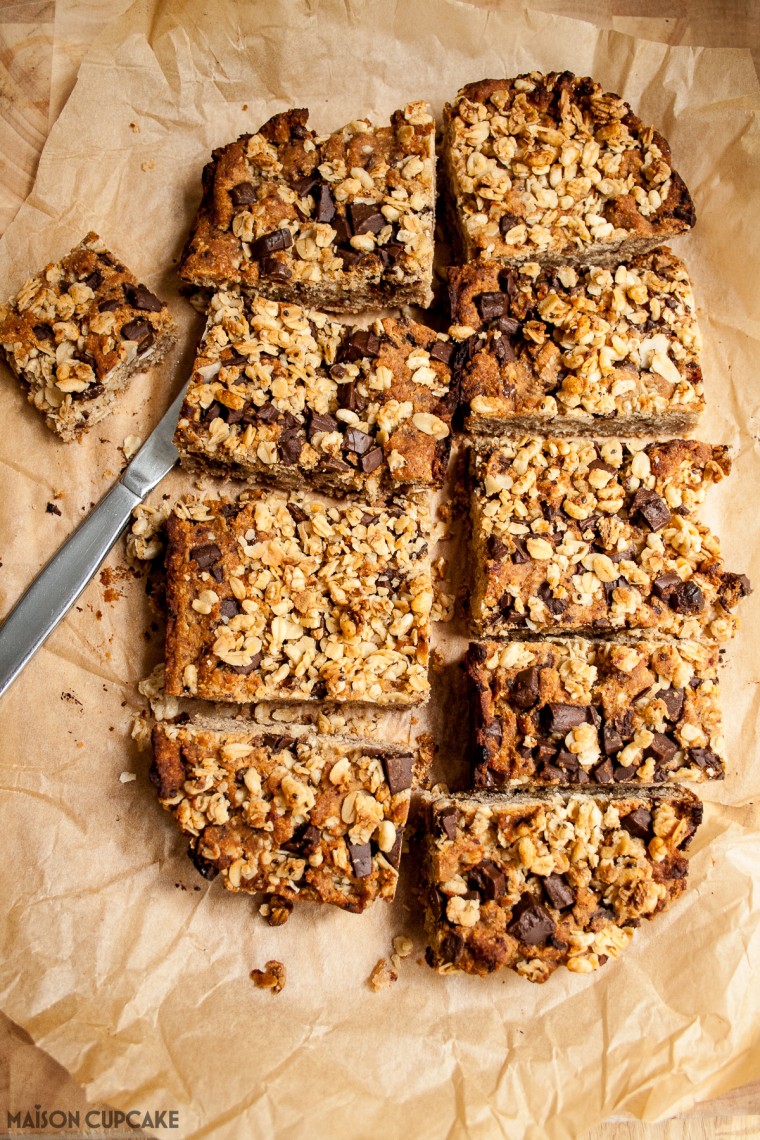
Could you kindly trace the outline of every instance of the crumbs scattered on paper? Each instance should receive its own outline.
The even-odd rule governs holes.
[[[123,784],[129,783],[135,781],[137,778],[137,774],[133,772],[123,771],[119,777],[120,782]]]
[[[385,958],[380,958],[374,967],[368,979],[369,986],[372,991],[376,992],[389,987],[398,980],[398,973],[393,969]]]
[[[270,990],[272,994],[279,994],[286,984],[286,969],[283,963],[276,960],[271,960],[267,962],[264,970],[253,969],[249,975],[257,988]]]
[[[143,440],[140,436],[130,434],[124,438],[121,449],[126,459],[129,460],[136,454],[142,445]]]

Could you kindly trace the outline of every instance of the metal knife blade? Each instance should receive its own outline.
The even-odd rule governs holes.
[[[82,522],[40,573],[0,626],[0,697],[68,611],[95,573],[128,523],[133,509],[178,462],[179,457],[172,440],[185,393],[184,387],[125,470],[121,478]]]

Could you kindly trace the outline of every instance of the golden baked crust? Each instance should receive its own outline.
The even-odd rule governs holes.
[[[176,340],[175,323],[166,305],[148,289],[103,244],[92,231],[69,254],[27,281],[12,299],[0,308],[0,351],[27,393],[29,402],[44,414],[47,425],[68,443],[105,416],[133,373],[143,370],[159,362]]]
[[[462,972],[485,975],[506,966],[532,982],[544,982],[560,964],[577,973],[591,973],[624,950],[641,920],[654,918],[685,890],[689,864],[683,854],[702,819],[702,803],[686,788],[663,788],[533,793],[526,792],[461,794],[444,797],[425,796],[426,832],[424,873],[427,890],[428,963],[442,973]]]
[[[300,108],[273,116],[260,130],[215,151],[203,174],[203,198],[178,271],[186,282],[215,289],[238,285],[266,296],[346,313],[410,303],[431,304],[435,189],[435,125],[426,102],[414,102],[392,114],[390,127],[375,127],[367,120],[357,120],[330,135],[319,136],[307,127],[308,111]]]
[[[507,80],[485,80],[465,86],[444,112],[443,163],[449,213],[464,261],[482,258],[512,262],[603,264],[647,252],[695,225],[695,208],[682,178],[673,170],[669,144],[656,130],[643,124],[619,96],[605,92],[593,79],[576,77],[569,72],[543,74],[535,72]]]
[[[370,502],[397,493],[440,486],[445,478],[451,442],[451,421],[456,401],[449,364],[452,346],[446,337],[406,318],[377,320],[369,329],[353,329],[329,319],[324,314],[298,306],[224,291],[214,295],[174,440],[184,464],[227,475],[254,478],[285,487],[310,486],[339,495],[356,494]]]
[[[476,787],[629,783],[641,784],[723,779],[725,774],[717,669],[720,655],[714,643],[681,640],[671,643],[641,641],[633,645],[578,639],[471,644],[465,662],[472,689],[474,712],[473,776]]]

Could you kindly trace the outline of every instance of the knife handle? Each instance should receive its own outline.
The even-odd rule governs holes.
[[[88,583],[128,523],[133,508],[142,500],[119,481],[107,494],[51,559],[0,626],[0,697],[20,671],[65,615]]]

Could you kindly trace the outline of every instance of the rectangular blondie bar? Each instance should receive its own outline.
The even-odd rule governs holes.
[[[428,668],[432,590],[430,557],[421,508],[408,501],[383,508],[357,504],[334,506],[305,498],[269,496],[234,502],[206,502],[189,519],[176,510],[168,519],[167,579],[166,690],[171,695],[237,702],[327,700],[406,706],[424,702],[429,695]]]
[[[283,733],[262,732],[260,727],[231,720],[201,721],[181,725],[160,723],[153,729],[153,761],[151,773],[162,806],[173,815],[183,833],[191,836],[189,855],[202,875],[210,880],[221,874],[224,887],[233,892],[265,893],[271,902],[329,902],[351,912],[360,912],[376,899],[393,900],[396,887],[403,835],[409,809],[414,756],[401,747],[320,735],[296,724]]]
[[[177,272],[186,282],[214,289],[243,286],[269,297],[345,313],[412,303],[428,306],[432,299],[433,238],[435,205],[435,126],[428,104],[416,101],[392,113],[390,126],[376,126],[361,118],[330,135],[318,135],[307,127],[308,110],[296,109],[275,115],[256,132],[215,151],[203,174],[203,198]]]
[[[642,919],[651,919],[668,907],[685,889],[689,863],[684,855],[702,818],[702,804],[692,793],[681,787],[533,793],[513,792],[425,796],[426,825],[424,875],[427,892],[428,963],[442,973],[461,972],[484,975],[506,966],[532,982],[545,982],[560,964],[577,973],[591,973],[626,949]]]
[[[605,435],[678,433],[693,427],[704,408],[702,377],[699,361],[701,341],[695,315],[695,301],[685,265],[667,249],[661,249],[611,268],[562,266],[540,270],[533,264],[508,269],[496,262],[475,262],[448,270],[453,325],[451,332],[461,359],[461,398],[467,409],[466,428],[477,433],[502,435],[529,431],[576,435],[585,431]]]
[[[720,656],[714,643],[681,640],[671,643],[641,641],[634,646],[580,639],[471,644],[465,662],[473,693],[474,725],[473,775],[476,788],[528,785],[610,784],[621,782],[705,781],[725,777],[717,669]]]
[[[445,336],[405,318],[377,320],[368,330],[346,327],[313,310],[239,293],[221,292],[214,295],[174,440],[184,464],[224,475],[259,479],[287,487],[311,487],[338,495],[354,494],[371,501],[396,493],[429,489],[443,484],[451,445],[451,421],[457,398],[449,364],[453,346]]]
[[[679,439],[645,445],[615,440],[540,439],[530,437],[495,445],[477,444],[471,449],[473,586],[471,598],[472,629],[478,638],[574,633],[598,635],[729,639],[735,630],[734,606],[750,589],[747,577],[724,570],[718,538],[692,516],[710,486],[731,470],[726,447]]]
[[[69,254],[28,280],[14,297],[0,307],[0,352],[26,391],[29,402],[43,413],[47,425],[68,442],[105,417],[133,374],[158,364],[176,340],[176,327],[167,306],[142,283],[104,245],[92,231]]]

